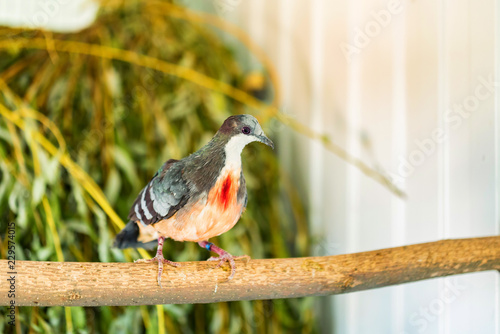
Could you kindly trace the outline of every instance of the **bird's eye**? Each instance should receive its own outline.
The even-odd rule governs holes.
[[[242,133],[247,135],[250,134],[251,130],[249,127],[246,126],[242,128]]]

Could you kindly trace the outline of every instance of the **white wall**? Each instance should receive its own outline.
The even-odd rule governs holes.
[[[408,200],[402,200],[314,142],[283,130],[280,134],[281,157],[308,193],[314,232],[317,236],[328,235],[315,250],[329,254],[355,252],[444,239],[495,235],[499,234],[500,109],[499,90],[482,82],[499,80],[499,1],[445,0],[437,1],[427,0],[395,2],[387,0],[360,1],[318,0],[313,1],[215,0],[220,15],[243,27],[267,52],[280,73],[283,91],[283,110],[319,131],[328,133],[334,141],[377,168],[387,171],[408,195]],[[322,305],[325,329],[340,333],[500,333],[500,284],[498,272],[486,272],[432,280],[329,298],[331,309]],[[349,57],[340,48],[349,44],[357,49]],[[470,111],[462,111],[453,104],[465,104]],[[433,139],[433,132],[446,137],[438,142]],[[359,30],[369,29],[367,38],[360,37]],[[405,166],[401,159],[412,161],[414,166]],[[381,12],[378,23],[373,13]]]

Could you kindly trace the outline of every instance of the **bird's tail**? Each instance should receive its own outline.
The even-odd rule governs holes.
[[[137,248],[154,249],[157,245],[157,241],[153,240],[154,241],[144,242],[138,241],[140,231],[138,226],[134,221],[129,221],[125,227],[125,228],[121,230],[115,238],[113,246],[121,249],[126,248]]]

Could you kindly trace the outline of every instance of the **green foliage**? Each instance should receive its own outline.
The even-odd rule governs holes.
[[[206,90],[186,80],[126,62],[72,52],[58,52],[53,50],[13,49],[0,50],[0,77],[7,85],[0,91],[0,105],[22,118],[26,126],[24,130],[0,115],[0,216],[2,240],[5,236],[6,222],[15,221],[17,228],[16,259],[42,261],[130,261],[141,257],[137,251],[125,252],[110,247],[118,230],[100,205],[59,161],[65,145],[69,155],[103,190],[113,208],[124,220],[137,194],[166,159],[184,157],[204,145],[214,134],[224,119],[232,114],[251,112],[238,103],[217,92]],[[311,304],[306,300],[248,301],[202,305],[163,305],[164,321],[158,321],[158,308],[154,306],[85,308],[79,307],[19,308],[19,319],[24,332],[47,333],[158,333],[160,325],[169,333],[308,332],[313,330]],[[98,20],[89,28],[79,33],[46,35],[41,32],[0,29],[0,41],[22,38],[43,38],[68,41],[77,41],[128,50],[189,68],[224,83],[238,87],[245,77],[230,48],[224,45],[216,33],[200,23],[170,16],[158,8],[158,2],[129,1],[125,3],[104,5]],[[274,152],[262,147],[249,147],[243,157],[249,195],[248,209],[234,229],[213,241],[234,254],[248,254],[255,258],[304,256],[308,253],[307,228],[300,200],[290,188],[290,181],[283,177]],[[195,244],[166,241],[165,257],[177,261],[206,259],[210,255]],[[26,110],[36,110],[53,122],[62,134],[64,144],[57,140],[54,130]],[[32,138],[39,134],[46,138],[62,152],[54,156]],[[287,207],[295,208],[294,215],[288,215]],[[0,329],[7,324],[2,314]],[[5,246],[0,253],[5,259]]]

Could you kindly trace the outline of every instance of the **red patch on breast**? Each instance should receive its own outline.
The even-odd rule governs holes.
[[[239,184],[239,178],[235,171],[230,171],[225,175],[218,180],[212,192],[212,197],[209,193],[209,201],[220,209],[225,211],[232,205],[236,204],[236,201]]]
[[[222,184],[221,189],[219,196],[219,201],[220,205],[226,209],[227,209],[229,203],[231,198],[231,193],[233,181],[231,176],[229,174],[225,179]]]

